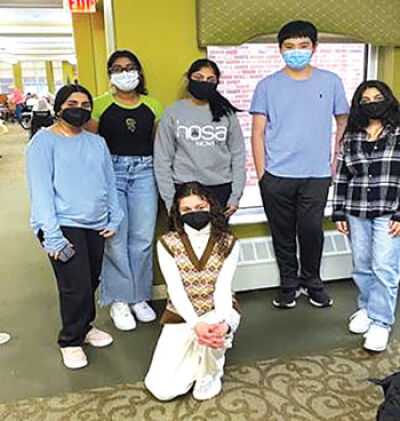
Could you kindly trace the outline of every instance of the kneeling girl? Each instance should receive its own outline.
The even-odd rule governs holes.
[[[159,400],[169,400],[186,393],[194,385],[193,396],[200,400],[212,398],[221,391],[223,371],[226,350],[232,346],[233,333],[237,330],[240,319],[231,290],[232,279],[236,269],[239,253],[239,247],[229,230],[222,209],[209,192],[201,184],[192,182],[181,185],[176,192],[169,220],[169,232],[161,237],[157,244],[159,263],[168,288],[168,302],[161,321],[164,326],[155,350],[150,368],[145,379],[146,388]]]

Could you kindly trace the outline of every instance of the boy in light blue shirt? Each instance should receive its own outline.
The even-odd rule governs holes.
[[[281,288],[273,304],[279,308],[293,308],[296,304],[297,289],[300,285],[307,288],[311,304],[320,307],[332,306],[332,301],[324,289],[319,275],[323,243],[322,220],[331,178],[336,169],[336,151],[346,123],[349,109],[341,79],[334,73],[311,66],[310,61],[317,47],[317,30],[311,22],[293,21],[283,26],[278,35],[280,50],[286,65],[283,69],[261,80],[256,87],[250,110],[253,115],[252,149],[264,207],[271,230],[275,252],[280,272]],[[332,116],[336,117],[337,127],[335,153],[331,157]],[[300,272],[296,254],[297,250],[296,235],[300,245]]]

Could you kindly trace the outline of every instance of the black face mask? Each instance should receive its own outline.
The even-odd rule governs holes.
[[[191,227],[197,230],[201,230],[203,228],[210,222],[210,217],[211,219],[210,213],[207,211],[203,211],[201,212],[190,212],[183,215],[182,216],[182,221]]]
[[[380,119],[386,112],[389,108],[391,104],[388,100],[384,99],[386,100],[372,102],[368,103],[364,103],[360,104],[360,109],[362,113],[366,116],[371,119]]]
[[[91,111],[83,108],[78,107],[80,108],[68,108],[64,109],[61,113],[61,118],[66,122],[71,125],[75,127],[82,127],[85,123],[89,121],[91,117]]]
[[[196,99],[209,101],[215,94],[216,92],[217,84],[199,81],[189,79],[188,88],[189,93],[195,97]]]

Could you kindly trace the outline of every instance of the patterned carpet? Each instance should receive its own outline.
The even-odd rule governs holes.
[[[394,341],[387,352],[375,355],[369,354],[361,349],[341,349],[324,354],[288,359],[276,359],[257,362],[246,365],[228,367],[226,371],[224,389],[218,397],[209,401],[197,402],[190,396],[183,397],[167,403],[161,403],[152,398],[146,391],[141,382],[66,394],[60,397],[28,399],[0,405],[0,420],[5,421],[116,421],[123,420],[158,421],[358,421],[375,421],[377,407],[383,398],[382,391],[365,380],[369,377],[383,376],[395,370],[400,364],[400,343]]]

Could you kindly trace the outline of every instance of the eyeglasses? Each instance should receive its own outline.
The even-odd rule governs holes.
[[[110,73],[121,73],[125,71],[128,72],[134,71],[139,69],[133,64],[128,64],[127,66],[123,67],[119,65],[113,65],[113,66],[109,68]]]
[[[219,83],[218,82],[218,80],[216,76],[212,76],[206,77],[202,74],[200,73],[194,73],[189,77],[193,80],[196,81],[205,82],[215,84]]]

